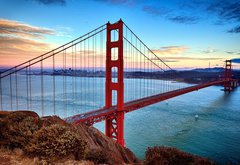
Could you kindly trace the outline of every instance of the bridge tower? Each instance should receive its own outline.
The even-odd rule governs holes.
[[[226,60],[225,63],[225,68],[224,79],[228,81],[224,83],[224,91],[229,92],[232,90],[232,80],[231,82],[232,78],[232,61],[230,60]]]
[[[117,111],[115,115],[115,117],[109,118],[106,119],[105,127],[105,131],[107,136],[116,140],[119,144],[123,146],[125,145],[124,138],[124,82],[123,61],[123,24],[122,20],[117,21],[119,22],[113,24],[107,23],[107,27],[106,60],[106,73],[105,94],[105,108],[109,108],[113,105],[112,100],[112,95],[114,90],[117,94]],[[112,79],[112,70],[113,66],[117,68],[117,82],[113,82]],[[114,30],[118,31],[118,40],[116,41],[112,41],[111,31],[112,31]],[[119,57],[117,59],[113,59],[112,48],[116,48],[118,53],[117,57]]]

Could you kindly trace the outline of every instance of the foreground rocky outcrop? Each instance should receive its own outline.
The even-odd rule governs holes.
[[[144,161],[140,161],[128,148],[122,147],[93,127],[89,127],[83,124],[75,126],[67,123],[58,117],[57,116],[39,117],[35,112],[27,111],[8,112],[0,111],[0,164],[34,164],[72,164],[79,165],[108,164],[112,165],[119,164],[135,164],[158,165],[180,164],[189,165],[187,164],[196,165],[200,164],[207,165],[211,165],[214,163],[206,159],[180,151],[174,148],[162,147],[156,147],[148,148],[146,152],[146,157]]]
[[[80,161],[84,160],[88,163],[103,164],[101,163],[110,164],[135,164],[140,162],[132,152],[128,148],[122,147],[93,127],[88,127],[83,124],[80,124],[76,126],[71,125],[65,122],[57,116],[52,116],[40,118],[35,112],[25,111],[19,111],[15,112],[0,112],[0,143],[4,148],[8,148],[12,150],[20,150],[22,154],[20,155],[26,157],[25,161],[31,158],[39,162],[56,163],[70,161]],[[4,153],[8,153],[9,152],[3,149]]]

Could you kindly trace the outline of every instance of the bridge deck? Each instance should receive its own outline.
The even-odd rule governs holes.
[[[127,102],[124,104],[124,108],[126,113],[129,112],[148,106],[156,103],[162,101],[181,95],[194,91],[211,86],[223,84],[230,80],[218,80],[220,81],[215,81],[203,84],[201,84],[176,90],[147,97],[132,101]],[[102,108],[97,110],[85,113],[72,116],[65,119],[68,122],[76,124],[81,123],[86,123],[87,125],[91,125],[98,122],[102,121],[108,118],[112,118],[116,115],[117,109],[116,105],[112,107],[107,109],[106,108]]]

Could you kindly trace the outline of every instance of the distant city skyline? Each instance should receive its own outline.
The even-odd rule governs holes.
[[[182,69],[205,68],[210,67],[221,67],[225,59],[240,59],[240,50],[239,46],[240,40],[240,14],[239,12],[240,0],[214,0],[210,2],[206,0],[188,0],[184,1],[176,0],[169,1],[121,0],[91,0],[87,1],[67,0],[0,0],[0,67],[8,67],[16,65],[39,55],[76,38],[109,21],[112,23],[117,21],[121,18],[140,38],[148,47],[169,65],[173,68]]]

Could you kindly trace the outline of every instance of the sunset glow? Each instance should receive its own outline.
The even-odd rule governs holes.
[[[1,67],[11,67],[40,55],[80,36],[109,21],[115,22],[121,18],[127,23],[155,54],[172,67],[178,69],[186,69],[206,67],[221,67],[225,59],[239,58],[240,54],[239,44],[240,40],[239,34],[239,15],[234,10],[224,11],[225,9],[238,1],[233,0],[222,3],[215,1],[208,2],[206,1],[197,2],[189,0],[184,2],[176,0],[170,2],[166,1],[137,1],[133,0],[121,1],[111,0],[101,1],[97,0],[87,1],[73,1],[63,0],[59,1],[27,0],[14,0],[10,1],[0,0],[0,51]],[[100,61],[103,57],[103,52],[97,51],[94,55],[99,62],[93,63],[99,67],[103,67]],[[56,60],[57,65],[61,66],[61,60]],[[139,61],[135,61],[136,68],[137,66]],[[223,14],[219,13],[222,11],[226,12]],[[84,69],[84,64],[81,65]]]

